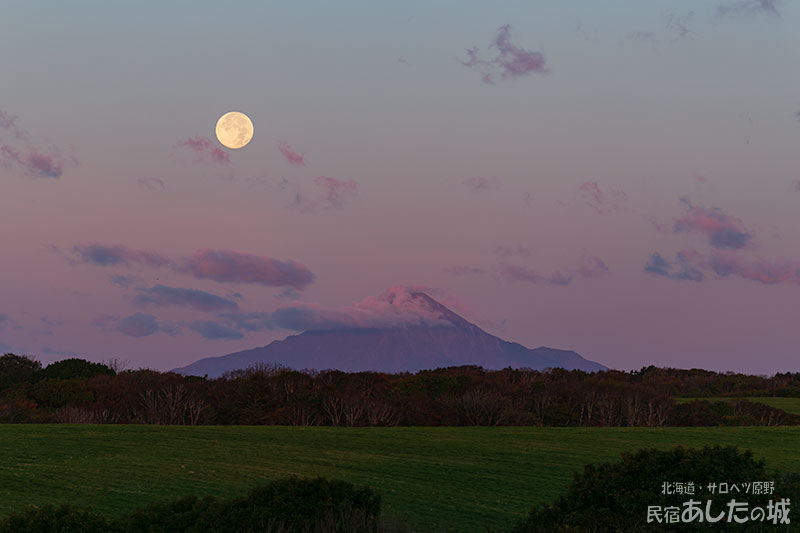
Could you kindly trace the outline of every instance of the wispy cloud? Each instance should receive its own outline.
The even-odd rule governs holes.
[[[628,209],[628,197],[626,193],[620,190],[612,189],[605,189],[601,188],[597,181],[588,181],[581,184],[576,191],[576,196],[577,200],[591,207],[599,213],[605,214],[624,211]]]
[[[699,282],[703,280],[703,273],[688,262],[684,254],[678,253],[675,262],[667,261],[660,253],[651,253],[645,265],[644,271],[650,274],[676,280]]]
[[[680,38],[689,38],[691,34],[691,30],[689,29],[689,25],[695,13],[691,11],[683,15],[679,15],[672,13],[667,13],[665,16],[665,29],[677,33]]]
[[[715,249],[706,255],[694,250],[687,250],[677,253],[675,262],[670,262],[657,253],[651,254],[645,266],[645,271],[652,274],[679,280],[698,281],[705,279],[703,272],[709,272],[721,279],[735,277],[757,282],[767,285],[773,285],[783,283],[800,283],[800,262],[785,259],[777,260],[770,260],[762,258],[749,259],[743,256],[741,251],[726,249]]]
[[[188,324],[189,329],[200,334],[205,339],[210,340],[233,339],[239,339],[244,337],[243,333],[236,329],[226,326],[215,321],[195,321]]]
[[[158,332],[163,332],[171,336],[179,334],[179,330],[174,326],[170,324],[161,324],[154,315],[141,313],[135,313],[135,314],[122,318],[115,315],[104,315],[96,318],[92,321],[92,325],[104,331],[111,332],[117,332],[127,336],[137,338],[146,337]]]
[[[664,20],[663,27],[655,30],[651,29],[637,31],[631,33],[626,36],[627,40],[635,41],[649,45],[653,51],[657,51],[660,44],[670,42],[675,42],[691,38],[692,32],[689,26],[695,12],[691,11],[685,14],[678,14],[670,12],[664,15]]]
[[[42,353],[48,355],[54,355],[74,357],[78,357],[77,352],[72,351],[59,348],[54,348],[46,345],[42,347]]]
[[[123,245],[106,245],[94,243],[73,246],[72,250],[81,262],[104,266],[123,265],[128,266],[134,263],[140,263],[145,264],[151,267],[159,267],[169,264],[169,259],[155,252],[132,249]]]
[[[133,300],[133,305],[142,306],[167,307],[168,306],[187,307],[206,312],[212,311],[237,310],[239,305],[234,301],[224,298],[202,290],[173,287],[160,285],[149,288],[138,289],[139,293]]]
[[[288,162],[293,165],[298,165],[305,166],[304,154],[299,154],[293,150],[293,148],[289,144],[284,141],[279,144],[278,148],[280,152]]]
[[[224,322],[230,327],[243,331],[250,332],[274,329],[278,327],[272,319],[272,313],[268,312],[230,312],[217,315],[220,320]]]
[[[684,232],[701,233],[707,237],[711,246],[718,248],[744,248],[752,238],[752,234],[745,230],[743,222],[739,219],[725,214],[721,209],[715,208],[711,209],[692,205],[687,198],[680,199],[687,207],[686,213],[682,216],[675,219],[673,229],[675,233]]]
[[[230,159],[229,154],[214,144],[208,137],[196,136],[177,142],[175,147],[188,149],[195,153],[197,162],[208,163],[213,163],[223,165],[230,165]]]
[[[487,273],[487,270],[483,268],[464,265],[455,265],[443,269],[445,273],[455,276],[480,275]]]
[[[162,179],[153,177],[141,177],[137,179],[137,185],[144,188],[151,190],[158,191],[166,191],[165,183]]]
[[[314,281],[315,276],[306,266],[294,261],[282,261],[268,257],[247,254],[226,250],[216,250],[202,249],[195,252],[193,256],[184,258],[176,264],[175,269],[180,272],[188,274],[201,279],[210,279],[220,282],[247,283],[269,286],[284,286],[293,287],[299,290],[303,289]]]
[[[714,250],[708,257],[697,253],[686,254],[689,261],[701,268],[709,269],[720,278],[725,278],[733,276],[770,285],[788,282],[800,283],[800,262],[788,260],[769,260],[761,258],[750,260],[731,250]]]
[[[496,36],[489,46],[489,50],[496,53],[492,59],[483,59],[480,54],[480,50],[476,45],[466,51],[468,59],[460,62],[466,67],[474,69],[481,73],[483,83],[493,84],[498,74],[501,80],[508,80],[523,77],[533,73],[546,74],[550,72],[546,64],[546,59],[543,53],[526,50],[511,43],[510,30],[510,25],[504,25],[499,28]]]
[[[525,282],[537,284],[543,284],[564,286],[569,285],[576,279],[588,279],[602,276],[610,271],[607,265],[600,257],[588,257],[583,258],[578,266],[574,268],[560,269],[549,274],[542,274],[538,271],[522,265],[501,262],[497,268],[497,273],[500,279],[512,282]]]
[[[732,15],[754,16],[763,14],[780,18],[780,13],[777,8],[780,0],[733,0],[719,5],[717,8],[717,14],[722,17]]]
[[[506,246],[500,245],[496,246],[493,252],[496,255],[502,257],[510,257],[514,256],[527,257],[532,254],[532,249],[524,246],[517,242],[514,246]]]
[[[604,275],[609,272],[609,267],[603,260],[598,257],[584,257],[577,269],[577,273],[580,277],[585,279],[599,277]]]
[[[58,148],[53,145],[36,145],[26,131],[20,127],[18,118],[0,110],[0,166],[30,177],[53,178],[58,178],[62,177],[65,160]]]
[[[124,289],[127,289],[142,283],[142,280],[139,278],[134,276],[120,275],[110,275],[109,282]]]
[[[516,265],[503,262],[498,265],[498,272],[501,278],[507,281],[514,282],[525,282],[538,284],[567,285],[571,284],[574,278],[573,274],[565,272],[557,271],[549,275],[542,275],[531,269],[521,265]]]
[[[499,178],[475,177],[462,180],[462,184],[467,186],[473,193],[477,193],[488,190],[490,188],[499,186],[500,182]]]
[[[278,189],[291,198],[290,205],[305,213],[317,213],[327,210],[342,208],[358,195],[358,183],[355,179],[342,180],[337,178],[325,176],[318,176],[310,184],[303,181],[291,181],[284,178],[278,184]]]
[[[325,196],[329,204],[335,207],[342,207],[347,198],[355,194],[357,190],[358,183],[353,179],[345,180],[340,180],[336,178],[323,176],[320,176],[314,179],[314,184],[325,191]]]
[[[650,46],[653,51],[657,51],[658,49],[657,45],[661,42],[660,39],[658,39],[653,31],[636,31],[629,34],[625,37],[629,40],[650,45]]]

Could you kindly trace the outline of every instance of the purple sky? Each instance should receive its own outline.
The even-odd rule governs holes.
[[[418,287],[491,333],[526,345],[565,348],[620,370],[655,365],[755,372],[800,371],[800,233],[800,3],[774,0],[650,3],[584,1],[568,3],[406,2],[383,6],[370,2],[279,4],[188,2],[119,4],[10,1],[0,23],[0,350],[34,355],[45,363],[75,355],[98,361],[117,358],[161,370],[267,343],[306,328],[327,324],[362,325],[411,324],[430,319],[392,289],[393,305],[378,296],[395,287]],[[242,150],[226,150],[213,136],[217,118],[232,109],[249,114],[255,126],[254,140]]]

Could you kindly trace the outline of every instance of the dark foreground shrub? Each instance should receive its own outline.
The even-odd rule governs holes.
[[[196,531],[198,522],[206,515],[214,512],[214,507],[219,503],[212,497],[198,498],[194,496],[187,496],[167,502],[156,503],[132,512],[115,521],[116,529],[121,532],[154,532],[158,531],[171,532],[177,532]]]
[[[0,533],[171,533],[184,532],[245,533],[249,532],[280,533],[375,533],[379,528],[380,497],[368,487],[359,488],[347,482],[322,478],[306,479],[292,477],[275,481],[252,490],[244,497],[221,501],[211,497],[200,498],[188,496],[138,509],[114,520],[109,520],[91,510],[64,506],[31,507],[23,513],[13,514],[0,522]]]
[[[89,509],[80,509],[68,506],[57,507],[50,505],[39,507],[31,507],[23,513],[13,513],[0,523],[0,533],[43,533],[47,532],[70,533],[107,533],[114,530],[109,524],[105,517]]]
[[[358,488],[350,483],[341,480],[286,478],[253,490],[245,497],[226,502],[199,524],[203,531],[295,531],[368,532],[377,530],[377,521],[380,510],[380,497],[368,487]]]
[[[246,496],[229,500],[219,501],[211,497],[201,499],[194,497],[185,497],[165,503],[154,504],[121,517],[114,525],[120,532],[272,532],[276,533],[303,532],[341,532],[364,533],[377,531],[380,508],[380,497],[368,487],[358,488],[348,482],[323,478],[309,479],[291,477],[274,481],[264,486],[253,489]]]
[[[521,532],[694,531],[796,531],[798,523],[774,525],[772,520],[764,519],[731,524],[727,522],[730,501],[747,502],[747,512],[737,511],[731,516],[748,519],[756,506],[767,510],[769,500],[776,501],[786,497],[791,501],[786,510],[792,511],[791,504],[800,504],[800,480],[797,474],[781,474],[768,472],[763,461],[755,460],[751,451],[739,452],[736,447],[707,446],[700,450],[679,447],[669,450],[644,449],[632,454],[623,454],[621,462],[585,465],[583,473],[577,473],[567,491],[552,504],[534,507],[526,520],[518,524],[515,531]],[[710,516],[714,518],[725,512],[718,522],[680,520],[674,523],[647,521],[649,506],[675,509],[682,518],[689,500],[695,501],[705,514],[707,501],[712,500]],[[665,482],[671,483],[675,493],[675,482],[695,484],[694,494],[662,494]],[[774,494],[752,494],[752,482],[774,482]],[[709,483],[727,483],[727,494],[710,494]],[[738,492],[731,492],[733,483],[737,484]],[[796,518],[796,512],[787,514],[790,519]]]

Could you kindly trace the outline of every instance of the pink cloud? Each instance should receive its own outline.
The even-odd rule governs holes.
[[[370,297],[348,306],[336,308],[325,307],[315,303],[298,303],[282,307],[273,312],[271,318],[275,325],[282,328],[300,331],[305,330],[325,330],[347,328],[376,328],[422,326],[430,326],[453,327],[457,317],[449,313],[447,309],[424,293],[409,287],[393,287],[376,297]]]
[[[197,161],[205,163],[207,162],[216,163],[222,165],[226,165],[230,164],[230,159],[229,154],[220,148],[214,145],[211,140],[205,137],[197,136],[176,143],[176,147],[184,147],[193,151],[196,155]]]
[[[743,223],[740,219],[727,215],[717,208],[711,209],[692,205],[688,199],[683,197],[682,201],[687,207],[687,212],[682,216],[674,219],[673,232],[688,232],[701,233],[707,237],[711,246],[718,248],[744,248],[752,238],[752,234],[746,231]]]
[[[137,179],[137,184],[142,187],[152,190],[158,190],[165,191],[165,183],[162,179],[153,177],[142,177]]]
[[[545,57],[542,53],[530,51],[518,47],[511,43],[510,32],[510,24],[499,27],[497,35],[488,48],[498,51],[493,59],[481,59],[479,47],[473,47],[467,50],[468,60],[460,62],[466,67],[473,68],[483,74],[482,81],[489,84],[494,83],[496,75],[499,74],[501,80],[515,79],[532,73],[545,74],[549,73]]]
[[[27,176],[49,178],[59,178],[63,175],[64,159],[56,146],[42,147],[36,147],[29,136],[18,124],[18,117],[0,111],[0,167],[10,168]],[[77,163],[77,159],[73,158],[73,162]]]
[[[711,262],[712,267],[717,274],[724,277],[732,274],[747,279],[767,284],[773,284],[787,282],[800,282],[800,265],[787,261],[769,261],[761,259],[750,263],[746,263],[736,256],[722,254],[718,252],[712,255]]]
[[[175,269],[180,272],[202,279],[210,279],[220,282],[249,283],[270,286],[285,286],[302,289],[314,281],[314,274],[305,266],[294,261],[282,261],[268,257],[247,254],[226,250],[216,250],[202,249],[195,252],[193,256],[183,259],[176,264]]]
[[[290,145],[284,141],[279,144],[278,148],[280,152],[289,163],[293,165],[305,165],[304,154],[299,154],[292,149],[291,145]]]
[[[315,276],[306,266],[294,261],[282,261],[268,257],[223,250],[198,249],[191,257],[184,257],[175,261],[155,252],[133,249],[123,245],[107,245],[92,243],[73,246],[72,251],[78,258],[78,262],[103,266],[129,265],[139,263],[152,267],[161,267],[166,266],[179,273],[186,274],[202,279],[210,279],[220,282],[251,283],[269,286],[291,287],[300,290],[314,281]],[[161,287],[158,291],[150,291],[150,296],[160,296],[163,303],[168,296],[174,299],[203,296],[192,290],[179,290]],[[62,254],[58,247],[50,244],[49,249],[55,253]]]

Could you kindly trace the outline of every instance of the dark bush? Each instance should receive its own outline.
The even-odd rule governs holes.
[[[215,513],[198,523],[200,531],[238,532],[270,530],[292,532],[316,531],[352,533],[377,531],[380,502],[379,495],[367,487],[358,488],[348,482],[323,478],[307,479],[293,477],[275,481],[265,486],[252,490],[246,497],[234,499],[221,505]]]
[[[21,514],[13,513],[4,520],[0,521],[0,533],[40,533],[47,532],[70,533],[107,533],[116,531],[103,516],[89,509],[81,509],[64,505],[57,507],[50,505],[39,507],[31,507]]]
[[[9,353],[0,357],[0,391],[4,390],[23,383],[29,383],[35,380],[42,368],[41,363],[32,358]]]
[[[122,517],[115,522],[115,527],[122,532],[166,532],[182,532],[199,531],[196,526],[207,514],[213,514],[218,503],[213,497],[198,498],[194,496],[187,496],[165,503],[156,503],[142,509],[138,509]]]
[[[92,362],[77,358],[71,358],[52,363],[42,370],[41,375],[43,379],[62,379],[83,378],[87,379],[99,375],[108,375],[112,376],[116,374],[114,370],[103,364]]]
[[[70,379],[44,379],[36,383],[32,389],[32,395],[38,406],[49,409],[55,409],[69,405],[74,405],[78,406],[92,401],[94,397],[88,387],[85,379],[75,378]]]
[[[647,523],[648,506],[677,506],[683,511],[683,504],[690,499],[699,501],[704,511],[707,500],[712,500],[712,517],[727,509],[727,504],[733,497],[738,501],[746,501],[751,509],[756,506],[766,507],[768,499],[788,498],[793,502],[800,501],[800,483],[796,474],[788,475],[768,472],[763,461],[755,460],[751,451],[739,452],[737,448],[714,446],[698,450],[679,447],[668,451],[645,449],[633,454],[623,454],[621,462],[585,465],[583,473],[576,473],[566,492],[553,503],[534,507],[526,520],[517,525],[515,532],[664,531],[723,531],[726,525],[724,520],[716,523],[701,522]],[[750,483],[757,481],[775,481],[775,492],[771,496],[748,494],[711,494],[707,489],[709,483]],[[667,482],[690,482],[695,483],[696,489],[694,496],[682,494],[662,494],[662,483]],[[737,531],[782,530],[769,522],[734,524]]]
[[[208,497],[201,499],[190,496],[164,503],[154,504],[121,517],[114,525],[117,530],[125,532],[243,532],[323,532],[364,533],[377,531],[380,508],[380,497],[368,487],[358,488],[348,482],[323,478],[309,479],[291,477],[271,482],[265,486],[254,489],[246,496],[224,501]]]

